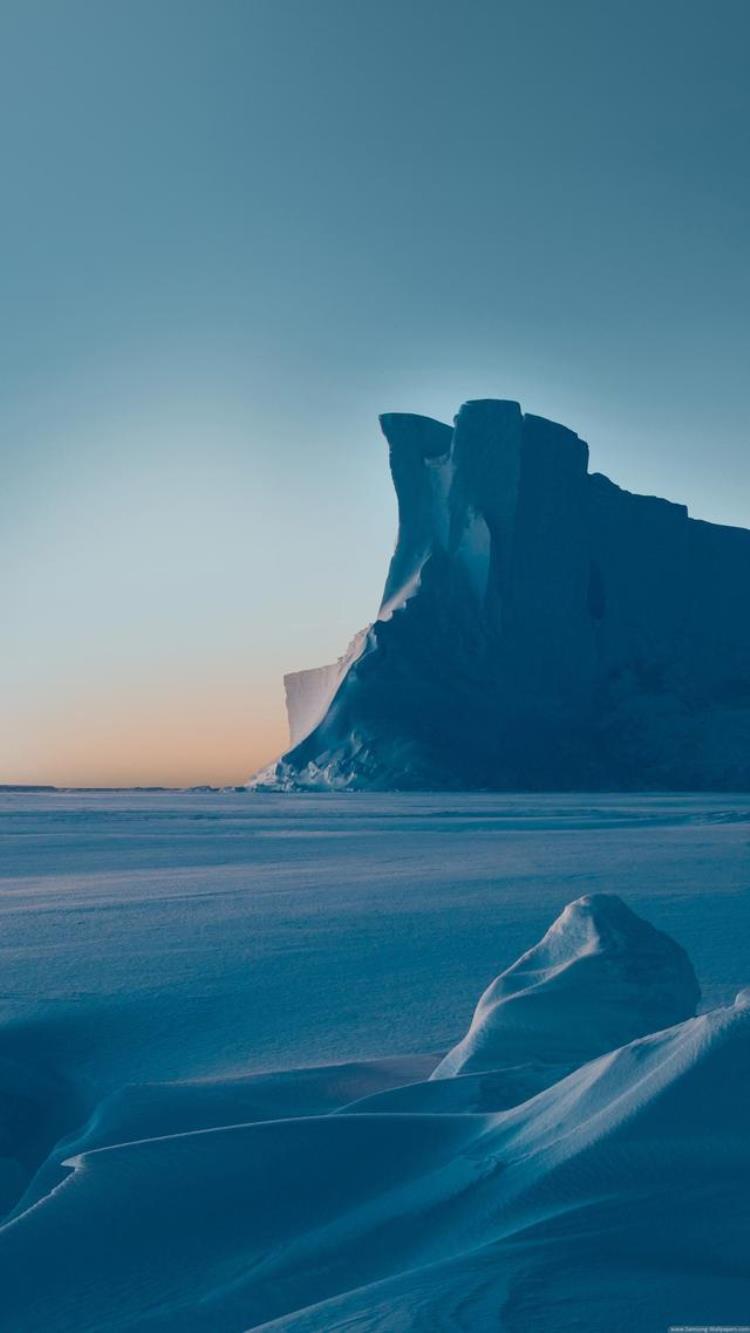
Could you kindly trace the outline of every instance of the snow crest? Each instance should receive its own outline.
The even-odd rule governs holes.
[[[453,1329],[597,1333],[630,1328],[634,1292],[643,1329],[712,1318],[739,1323],[750,1293],[745,1246],[750,1210],[743,1184],[750,1169],[750,991],[741,991],[735,1004],[690,1018],[699,993],[690,965],[680,947],[612,896],[596,894],[571,903],[538,943],[500,976],[481,1000],[471,1032],[427,1082],[430,1058],[397,1059],[252,1077],[132,1086],[103,1102],[83,1130],[59,1147],[66,1175],[0,1229],[4,1316],[7,1327],[73,1333],[85,1328],[276,1329],[289,1333]],[[577,1065],[536,1091],[531,1080],[495,1110],[454,1099],[452,1093],[503,1073],[483,1067],[509,1059]],[[661,1030],[631,1037],[650,1022],[669,1022]],[[432,1089],[429,1109],[419,1103],[419,1089]],[[624,1045],[606,1045],[628,1032]]]
[[[569,903],[541,941],[498,976],[481,996],[466,1036],[448,1054],[432,1076],[438,1078],[483,1071],[527,1060],[574,1066],[650,1031],[674,1024],[694,1014],[701,992],[685,951],[670,938],[639,917],[616,895],[594,894]]]

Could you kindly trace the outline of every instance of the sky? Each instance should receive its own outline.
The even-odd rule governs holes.
[[[750,6],[742,0],[168,0],[4,0],[0,10],[0,297],[3,312],[0,387],[0,782],[81,785],[240,783],[286,745],[282,673],[334,660],[377,610],[395,530],[395,507],[377,413],[410,409],[449,420],[465,398],[503,396],[576,429],[590,444],[592,466],[627,488],[686,502],[694,516],[745,526],[750,522],[750,172]]]

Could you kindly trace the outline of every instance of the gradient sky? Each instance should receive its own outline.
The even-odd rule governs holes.
[[[512,0],[3,0],[0,12],[2,346],[0,520],[0,781],[75,784],[239,782],[285,745],[282,672],[334,659],[377,608],[394,533],[395,509],[376,413],[409,409],[449,418],[466,397],[506,396],[577,429],[590,443],[593,466],[627,487],[687,502],[695,516],[744,525],[750,521],[749,395],[750,197],[750,7],[745,0]]]

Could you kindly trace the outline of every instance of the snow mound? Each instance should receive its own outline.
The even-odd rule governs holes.
[[[515,1331],[544,1325],[601,1333],[605,1308],[623,1330],[622,1277],[648,1269],[650,1329],[668,1307],[687,1313],[682,1286],[686,1264],[692,1272],[688,1296],[702,1308],[722,1290],[733,1313],[748,1295],[745,1235],[750,1205],[738,1185],[750,1168],[750,1005],[742,1003],[710,1012],[601,1056],[521,1106],[494,1116],[458,1115],[325,1116],[186,1133],[86,1153],[69,1161],[72,1173],[61,1187],[0,1232],[7,1326],[67,1329],[142,1326],[198,1330],[258,1328],[271,1319],[300,1330],[469,1327]],[[584,1269],[597,1274],[598,1298],[589,1309],[581,1273],[572,1325],[567,1273],[582,1261],[581,1236],[586,1236]],[[481,1294],[479,1323],[441,1323],[440,1303],[470,1310]],[[47,1258],[31,1283],[27,1256],[41,1253]],[[71,1279],[71,1255],[86,1271]]]
[[[723,1324],[744,1324],[750,1292],[746,1248],[750,1201],[741,1185],[750,1170],[750,1141],[745,1130],[750,1112],[750,1010],[746,994],[735,1002],[599,1057],[521,1107],[488,1120],[473,1116],[477,1137],[461,1146],[431,1182],[432,1200],[415,1188],[411,1199],[415,1249],[399,1270],[263,1325],[287,1333],[367,1333],[437,1329],[499,1329],[511,1333],[546,1327],[558,1333],[630,1333],[637,1310],[639,1326],[650,1331],[675,1324],[715,1326],[717,1309]],[[473,1163],[473,1180],[459,1174],[458,1163]]]
[[[480,998],[468,1032],[435,1069],[434,1080],[532,1062],[573,1067],[644,1034],[680,1021],[694,1014],[701,993],[688,957],[678,944],[637,915],[616,895],[597,894],[582,897],[568,905],[539,942],[496,978]]]
[[[68,1017],[45,1001],[34,1022],[5,1021],[0,1034],[0,1183],[9,1212],[0,1228],[1,1326],[18,1333],[81,1333],[141,1329],[164,1333],[335,1333],[527,1333],[535,1329],[564,1333],[655,1333],[675,1324],[742,1325],[750,1308],[747,1238],[750,1228],[750,990],[740,991],[734,1003],[690,1018],[699,990],[683,950],[609,895],[573,901],[542,938],[490,987],[475,1054],[493,1065],[429,1081],[439,1057],[422,1053],[314,1065],[316,1024],[342,1045],[341,1003],[367,1005],[369,988],[399,978],[398,999],[420,1049],[438,1043],[439,1026],[426,1029],[419,1002],[446,1021],[444,970],[460,935],[473,963],[487,916],[470,894],[463,920],[436,891],[425,849],[410,825],[385,872],[404,888],[405,843],[451,931],[452,949],[442,954],[419,901],[418,935],[427,966],[411,987],[399,942],[412,918],[384,907],[374,870],[363,881],[373,922],[389,921],[380,978],[369,933],[364,991],[354,992],[342,939],[322,913],[324,876],[344,892],[342,866],[362,875],[363,857],[334,851],[360,824],[385,862],[394,849],[370,797],[338,804],[312,799],[250,802],[266,869],[280,856],[270,837],[276,808],[285,811],[279,845],[294,841],[304,816],[316,839],[314,855],[295,851],[320,930],[306,929],[313,949],[335,934],[339,968],[328,1004],[320,1001],[321,976],[291,960],[302,1003],[286,1002],[307,1066],[263,1073],[258,1032],[273,1019],[269,1003],[239,1003],[235,980],[249,972],[247,922],[273,939],[273,968],[283,966],[278,942],[248,889],[246,864],[224,867],[218,917],[240,953],[222,955],[228,1008],[212,1013],[205,972],[192,961],[183,986],[162,966],[139,973],[144,1004],[123,1005],[119,1027],[101,1001],[98,1024],[76,993]],[[482,874],[497,873],[496,846],[483,838],[487,815],[481,799],[461,815],[461,852],[483,857]],[[547,911],[525,877],[505,921],[516,953]],[[149,873],[147,902],[157,887],[175,903],[170,951],[196,938],[179,934],[190,878]],[[687,856],[702,876],[714,829],[690,824]],[[413,1034],[373,1009],[369,1030],[396,1048]],[[742,882],[747,827],[727,822],[724,834],[738,848],[729,885]],[[693,932],[684,911],[685,937],[720,933],[712,893]],[[68,871],[61,894],[81,930],[83,891]],[[298,951],[303,930],[284,874],[280,893]],[[180,1020],[170,1030],[149,977],[170,993]],[[130,949],[117,976],[126,991],[144,950]],[[742,915],[730,924],[738,952],[722,964],[739,980]],[[671,843],[670,874],[684,904],[689,896]],[[669,829],[660,819],[652,838],[661,865]],[[562,865],[561,838],[554,843],[556,909]],[[237,834],[239,800],[231,797],[233,844],[251,840]],[[34,905],[47,905],[25,859]],[[210,810],[209,797],[185,797],[191,811]],[[511,817],[525,830],[531,817],[524,801]],[[446,855],[444,837],[431,831],[435,858]],[[157,844],[150,830],[143,857],[151,864]],[[545,809],[544,828],[554,828],[560,811]],[[580,843],[567,853],[581,876]],[[41,965],[33,985],[53,989]],[[416,898],[421,884],[415,877],[402,897]],[[165,837],[183,849],[171,819]],[[206,875],[217,875],[215,854],[206,857]],[[506,821],[499,832],[507,854],[511,839]],[[43,932],[40,957],[54,959]],[[472,881],[462,861],[461,892]],[[140,938],[155,933],[151,914]],[[363,932],[360,900],[353,919]],[[705,991],[718,993],[709,970]],[[425,992],[427,968],[437,984]],[[38,854],[31,838],[23,858]]]

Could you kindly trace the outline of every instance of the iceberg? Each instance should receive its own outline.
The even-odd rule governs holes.
[[[377,616],[335,664],[286,676],[291,749],[249,784],[256,788],[572,790],[744,790],[750,780],[750,531],[693,520],[684,505],[628,492],[588,468],[588,447],[573,430],[522,411],[517,402],[481,399],[463,404],[452,426],[421,416],[392,412],[381,417],[398,505],[398,537]]]

